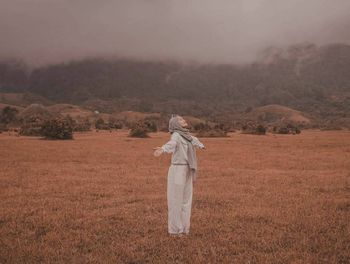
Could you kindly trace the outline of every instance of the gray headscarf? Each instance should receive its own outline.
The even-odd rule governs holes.
[[[197,166],[197,162],[196,153],[194,147],[192,143],[193,138],[188,129],[181,126],[178,121],[178,115],[172,115],[172,117],[169,121],[169,131],[171,134],[175,132],[179,133],[182,137],[188,141],[188,146],[187,151],[188,161],[193,178],[196,179]]]

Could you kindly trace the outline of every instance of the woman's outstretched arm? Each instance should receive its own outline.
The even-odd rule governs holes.
[[[200,139],[196,138],[198,137],[192,136],[193,140],[192,138],[192,144],[196,147],[201,149],[205,149],[205,147],[203,143],[198,140]]]
[[[167,153],[173,153],[175,151],[177,143],[178,142],[177,139],[176,133],[174,133],[171,135],[171,139],[161,147],[157,147],[153,149],[155,149],[154,155],[157,156],[158,156],[164,152]]]
[[[161,147],[162,151],[168,153],[172,153],[174,152],[178,141],[177,142],[177,137],[176,133],[172,133],[171,138],[168,142]]]

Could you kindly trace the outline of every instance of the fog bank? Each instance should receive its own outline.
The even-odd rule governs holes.
[[[287,1],[273,0],[154,0],[13,0],[0,0],[0,57],[19,57],[34,65],[59,62],[72,59],[77,59],[87,56],[117,56],[147,59],[169,59],[206,62],[243,63],[254,60],[260,50],[268,46],[283,46],[303,42],[310,42],[320,45],[337,42],[350,43],[350,0],[291,0]]]

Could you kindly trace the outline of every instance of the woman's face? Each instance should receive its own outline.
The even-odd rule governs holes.
[[[180,116],[177,117],[178,119],[179,124],[183,127],[187,127],[188,125],[185,119]]]

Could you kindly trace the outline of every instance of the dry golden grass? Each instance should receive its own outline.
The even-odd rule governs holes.
[[[299,135],[274,135],[260,136],[233,134],[228,138],[205,138],[201,139],[208,149],[197,152],[200,171],[194,189],[190,236],[186,237],[169,237],[167,233],[166,176],[171,155],[154,158],[152,148],[163,144],[170,138],[168,133],[157,133],[146,139],[128,138],[126,131],[116,132],[76,134],[74,141],[48,141],[34,138],[0,135],[0,263],[263,263],[350,263],[350,132],[339,131],[333,132],[306,131]]]

